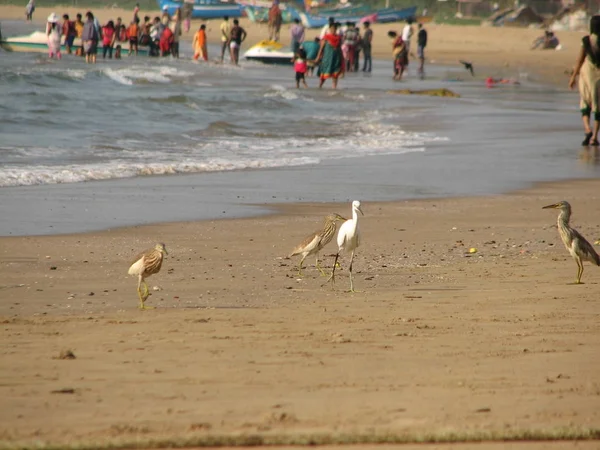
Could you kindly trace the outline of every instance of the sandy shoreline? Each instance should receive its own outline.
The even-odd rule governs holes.
[[[477,78],[506,76],[515,77],[526,75],[534,79],[567,86],[568,76],[564,72],[573,68],[583,32],[558,32],[563,47],[562,51],[533,51],[529,50],[531,44],[542,32],[538,29],[504,27],[457,26],[426,24],[429,35],[429,44],[427,50],[427,59],[429,64],[456,64],[459,69],[458,59],[470,60],[475,64]],[[390,43],[386,35],[388,30],[401,28],[402,24],[375,24],[373,55],[377,58],[391,58]],[[244,18],[240,22],[249,34],[244,49],[267,37],[267,26],[263,24],[254,24]],[[68,13],[73,18],[77,12],[85,13],[86,7],[37,8],[34,17],[35,22],[42,23],[52,11],[59,14]],[[121,17],[127,22],[132,16],[132,11],[115,8],[106,8],[93,10],[102,22]],[[24,18],[24,7],[2,5],[0,9],[0,18],[16,20]],[[208,42],[219,43],[219,20],[207,21]],[[190,42],[201,21],[194,20],[190,31],[182,38]],[[289,44],[289,25],[282,28],[282,43]],[[140,16],[148,15],[152,17],[160,14],[160,11],[141,11]],[[307,30],[307,38],[312,38],[318,34],[319,30]],[[209,55],[212,59],[218,55]],[[465,70],[465,79],[468,74]]]
[[[347,216],[350,205],[283,205],[284,213],[260,218],[154,225],[75,235],[0,238],[2,372],[1,377],[0,441],[11,444],[38,441],[58,443],[124,442],[181,439],[203,442],[211,436],[281,436],[293,440],[312,433],[358,436],[386,433],[417,439],[427,433],[439,437],[451,432],[470,438],[486,433],[513,438],[523,430],[559,437],[597,436],[600,425],[600,386],[598,382],[598,269],[587,264],[582,286],[571,286],[577,268],[558,240],[555,211],[542,211],[541,206],[564,198],[572,201],[575,225],[591,242],[599,238],[598,213],[600,180],[542,184],[533,189],[500,196],[364,204],[363,241],[355,259],[356,286],[361,292],[348,295],[347,256],[343,258],[336,289],[332,291],[310,266],[302,280],[295,275],[296,261],[284,257],[332,209]],[[149,286],[159,286],[147,302],[159,308],[141,313],[136,308],[135,280],[125,275],[130,257],[157,241],[165,241],[171,253],[160,274],[149,279]],[[55,359],[63,349],[72,349],[77,360]],[[331,266],[332,245],[323,252],[324,264]],[[73,394],[52,393],[66,389]]]

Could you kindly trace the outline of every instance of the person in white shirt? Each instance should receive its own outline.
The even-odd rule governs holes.
[[[406,56],[407,60],[406,61],[408,66],[408,57],[410,53],[410,50],[411,38],[413,34],[413,30],[412,25],[413,21],[410,17],[406,22],[406,24],[403,29],[402,34],[402,40],[404,41],[407,55]]]

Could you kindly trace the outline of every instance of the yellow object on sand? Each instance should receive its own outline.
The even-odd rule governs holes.
[[[445,88],[438,89],[413,90],[405,89],[391,90],[387,92],[393,94],[408,95],[424,95],[438,97],[449,97],[458,98],[461,96],[456,93]]]
[[[477,248],[470,248],[469,251],[470,254],[478,253],[476,252],[478,251]]]

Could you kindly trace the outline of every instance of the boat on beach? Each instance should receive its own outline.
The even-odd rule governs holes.
[[[287,47],[280,43],[275,41],[264,40],[251,47],[244,55],[245,60],[261,62],[266,64],[291,65],[292,61],[294,55],[290,47]]]
[[[417,6],[407,8],[401,9],[386,8],[370,12],[364,12],[359,15],[318,15],[320,16],[304,13],[300,13],[300,15],[303,25],[308,28],[320,28],[326,25],[328,22],[329,17],[333,17],[340,23],[350,22],[361,23],[365,21],[370,21],[375,14],[377,23],[385,23],[406,20],[410,18],[415,18],[417,10]]]
[[[192,18],[203,19],[212,19],[221,18],[225,16],[232,18],[237,18],[242,16],[243,10],[243,6],[236,3],[225,2],[218,0],[196,0],[193,6],[192,13]],[[162,11],[165,7],[170,16],[174,15],[177,9],[183,8],[184,3],[180,1],[166,0],[156,0]]]
[[[12,52],[23,52],[46,53],[48,52],[47,36],[45,32],[35,31],[29,35],[9,37],[2,37],[0,34],[0,48]],[[82,45],[81,39],[76,38],[72,47],[72,52],[75,53]],[[149,51],[148,46],[139,46],[138,55],[148,55]],[[120,42],[116,45],[121,45],[123,57],[128,51],[128,42]],[[63,42],[61,46],[61,52],[66,52],[66,48]],[[98,53],[100,53],[102,46],[98,45]]]

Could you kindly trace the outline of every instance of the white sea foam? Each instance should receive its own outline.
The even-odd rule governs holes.
[[[127,85],[131,85],[137,82],[158,83],[168,83],[175,79],[188,77],[194,74],[174,67],[166,66],[151,67],[143,66],[132,66],[118,69],[107,68],[102,71],[108,77],[120,84]]]
[[[318,163],[319,159],[304,157],[294,158],[262,160],[258,159],[243,161],[239,161],[220,159],[215,159],[204,162],[183,161],[179,162],[174,161],[170,162],[146,164],[140,163],[127,164],[121,163],[105,163],[101,164],[53,166],[39,166],[35,168],[0,170],[0,186],[20,186],[48,184],[74,183],[78,182],[124,178],[139,176],[198,173],[207,172],[272,168],[286,166],[298,166]]]

